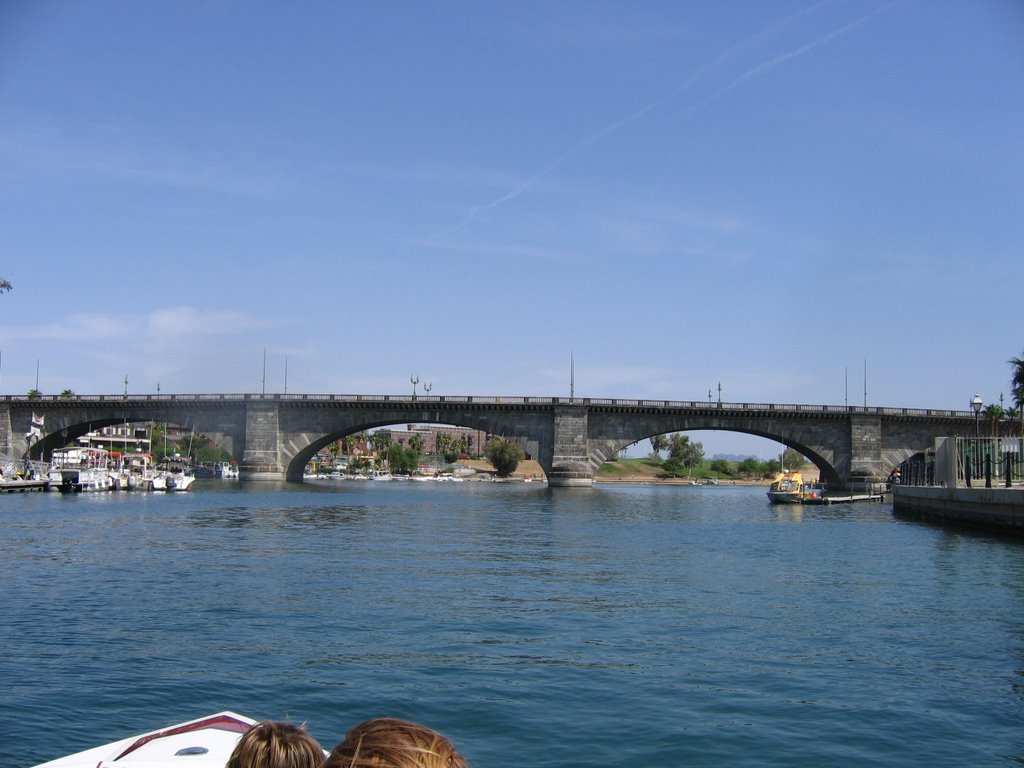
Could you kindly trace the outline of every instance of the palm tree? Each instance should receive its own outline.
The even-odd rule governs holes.
[[[1021,410],[1017,408],[1009,408],[1006,412],[1005,417],[1008,424],[1008,434],[1012,436],[1013,425],[1021,413]]]
[[[360,432],[348,435],[343,438],[345,445],[345,453],[350,456],[354,455],[358,455],[358,453],[366,443],[367,437],[365,432]]]
[[[1012,368],[1011,385],[1011,392],[1016,406],[1021,415],[1021,424],[1022,434],[1024,434],[1024,358],[1015,357],[1007,361]]]
[[[991,437],[998,437],[998,424],[1003,419],[1005,412],[1003,407],[994,403],[985,407],[982,413],[985,418],[990,419]]]

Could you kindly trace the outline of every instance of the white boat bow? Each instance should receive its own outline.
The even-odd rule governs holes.
[[[216,714],[123,739],[37,765],[33,768],[168,768],[223,768],[242,734],[249,730],[257,721],[233,712],[225,711]]]

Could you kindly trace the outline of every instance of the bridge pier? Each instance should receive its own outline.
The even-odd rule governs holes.
[[[592,487],[594,473],[589,461],[588,430],[588,410],[583,406],[570,405],[554,407],[552,455],[550,465],[545,468],[549,487]]]
[[[257,401],[247,403],[245,410],[244,450],[239,466],[239,479],[250,480],[279,481],[285,479],[285,469],[281,466],[280,448],[279,407],[277,403]]]
[[[850,449],[848,469],[843,480],[846,488],[852,489],[867,484],[886,482],[887,476],[882,464],[882,425],[880,416],[873,414],[850,414]]]

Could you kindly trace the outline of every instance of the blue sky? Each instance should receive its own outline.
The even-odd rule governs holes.
[[[1015,0],[758,2],[159,2],[10,0],[0,5],[0,272],[15,288],[0,298],[0,394],[23,394],[38,381],[42,392],[113,393],[136,392],[277,392],[405,394],[413,373],[436,394],[568,396],[573,356],[576,396],[705,400],[710,387],[727,401],[844,404],[876,405],[964,409],[976,390],[988,404],[1008,390],[1010,357],[1024,355],[1024,4]],[[700,433],[708,452],[746,448],[748,438]]]

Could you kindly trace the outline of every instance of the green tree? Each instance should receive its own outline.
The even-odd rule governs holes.
[[[484,456],[494,467],[499,477],[507,477],[513,473],[518,465],[525,457],[523,450],[516,444],[500,438],[495,437],[488,441],[484,448]]]
[[[437,433],[435,441],[435,452],[439,455],[443,457],[446,462],[450,463],[448,457],[452,452],[452,448],[453,440],[451,436],[445,433]]]
[[[370,444],[377,456],[378,463],[382,458],[386,460],[387,452],[392,443],[392,440],[390,432],[377,431],[369,436],[369,440]]]
[[[60,393],[60,398],[65,400],[75,398],[75,393],[70,389],[65,389]]]
[[[215,445],[209,436],[201,433],[195,433],[192,438],[191,456],[194,461],[198,463],[226,462],[233,460],[231,454],[219,446]]]
[[[453,462],[458,459],[459,456],[464,455],[468,456],[470,447],[469,444],[469,438],[465,435],[454,440],[452,445],[453,457],[449,463]]]
[[[756,457],[748,457],[740,462],[737,467],[738,472],[745,477],[750,477],[763,473],[763,464]]]
[[[405,446],[399,443],[393,443],[388,446],[386,455],[389,469],[393,473],[404,475],[411,474],[418,467],[420,455],[419,451],[411,446]]]
[[[791,470],[798,470],[808,463],[805,456],[795,449],[791,448],[786,448],[783,453],[782,465]]]
[[[422,434],[416,433],[409,438],[409,446],[419,454],[423,452],[424,440]]]
[[[692,442],[688,436],[680,433],[674,433],[668,439],[669,458],[664,464],[664,468],[667,473],[673,476],[680,476],[684,467],[687,472],[687,477],[691,476],[693,468],[702,462],[704,457],[703,445],[698,442]]]
[[[347,435],[343,438],[345,453],[351,456],[354,449],[358,448],[366,444],[367,440],[367,435],[363,432],[359,432],[353,434]]]
[[[13,286],[8,280],[4,279],[0,279],[0,294],[11,291]]]
[[[710,467],[711,470],[719,475],[732,475],[732,465],[728,461],[721,459],[716,459],[711,462]]]
[[[28,389],[27,396],[30,399],[40,399],[42,396],[42,392],[36,388]]]
[[[1011,408],[1006,411],[1005,417],[1006,417],[1008,424],[1008,434],[1012,435],[1014,424],[1021,415],[1021,410],[1017,408]]]
[[[998,437],[998,425],[1005,415],[1005,409],[1001,406],[993,403],[987,406],[983,409],[982,414],[990,423],[991,437]]]
[[[1012,369],[1011,376],[1011,394],[1014,400],[1014,403],[1021,417],[1021,426],[1022,434],[1024,434],[1024,358],[1013,357],[1008,362]]]
[[[150,443],[150,451],[155,459],[161,459],[174,452],[173,443],[168,444],[165,438],[166,434],[166,425],[161,423],[151,422],[149,431]]]
[[[669,449],[669,440],[667,435],[663,434],[659,434],[649,438],[653,454],[659,459],[661,458],[661,451]]]

